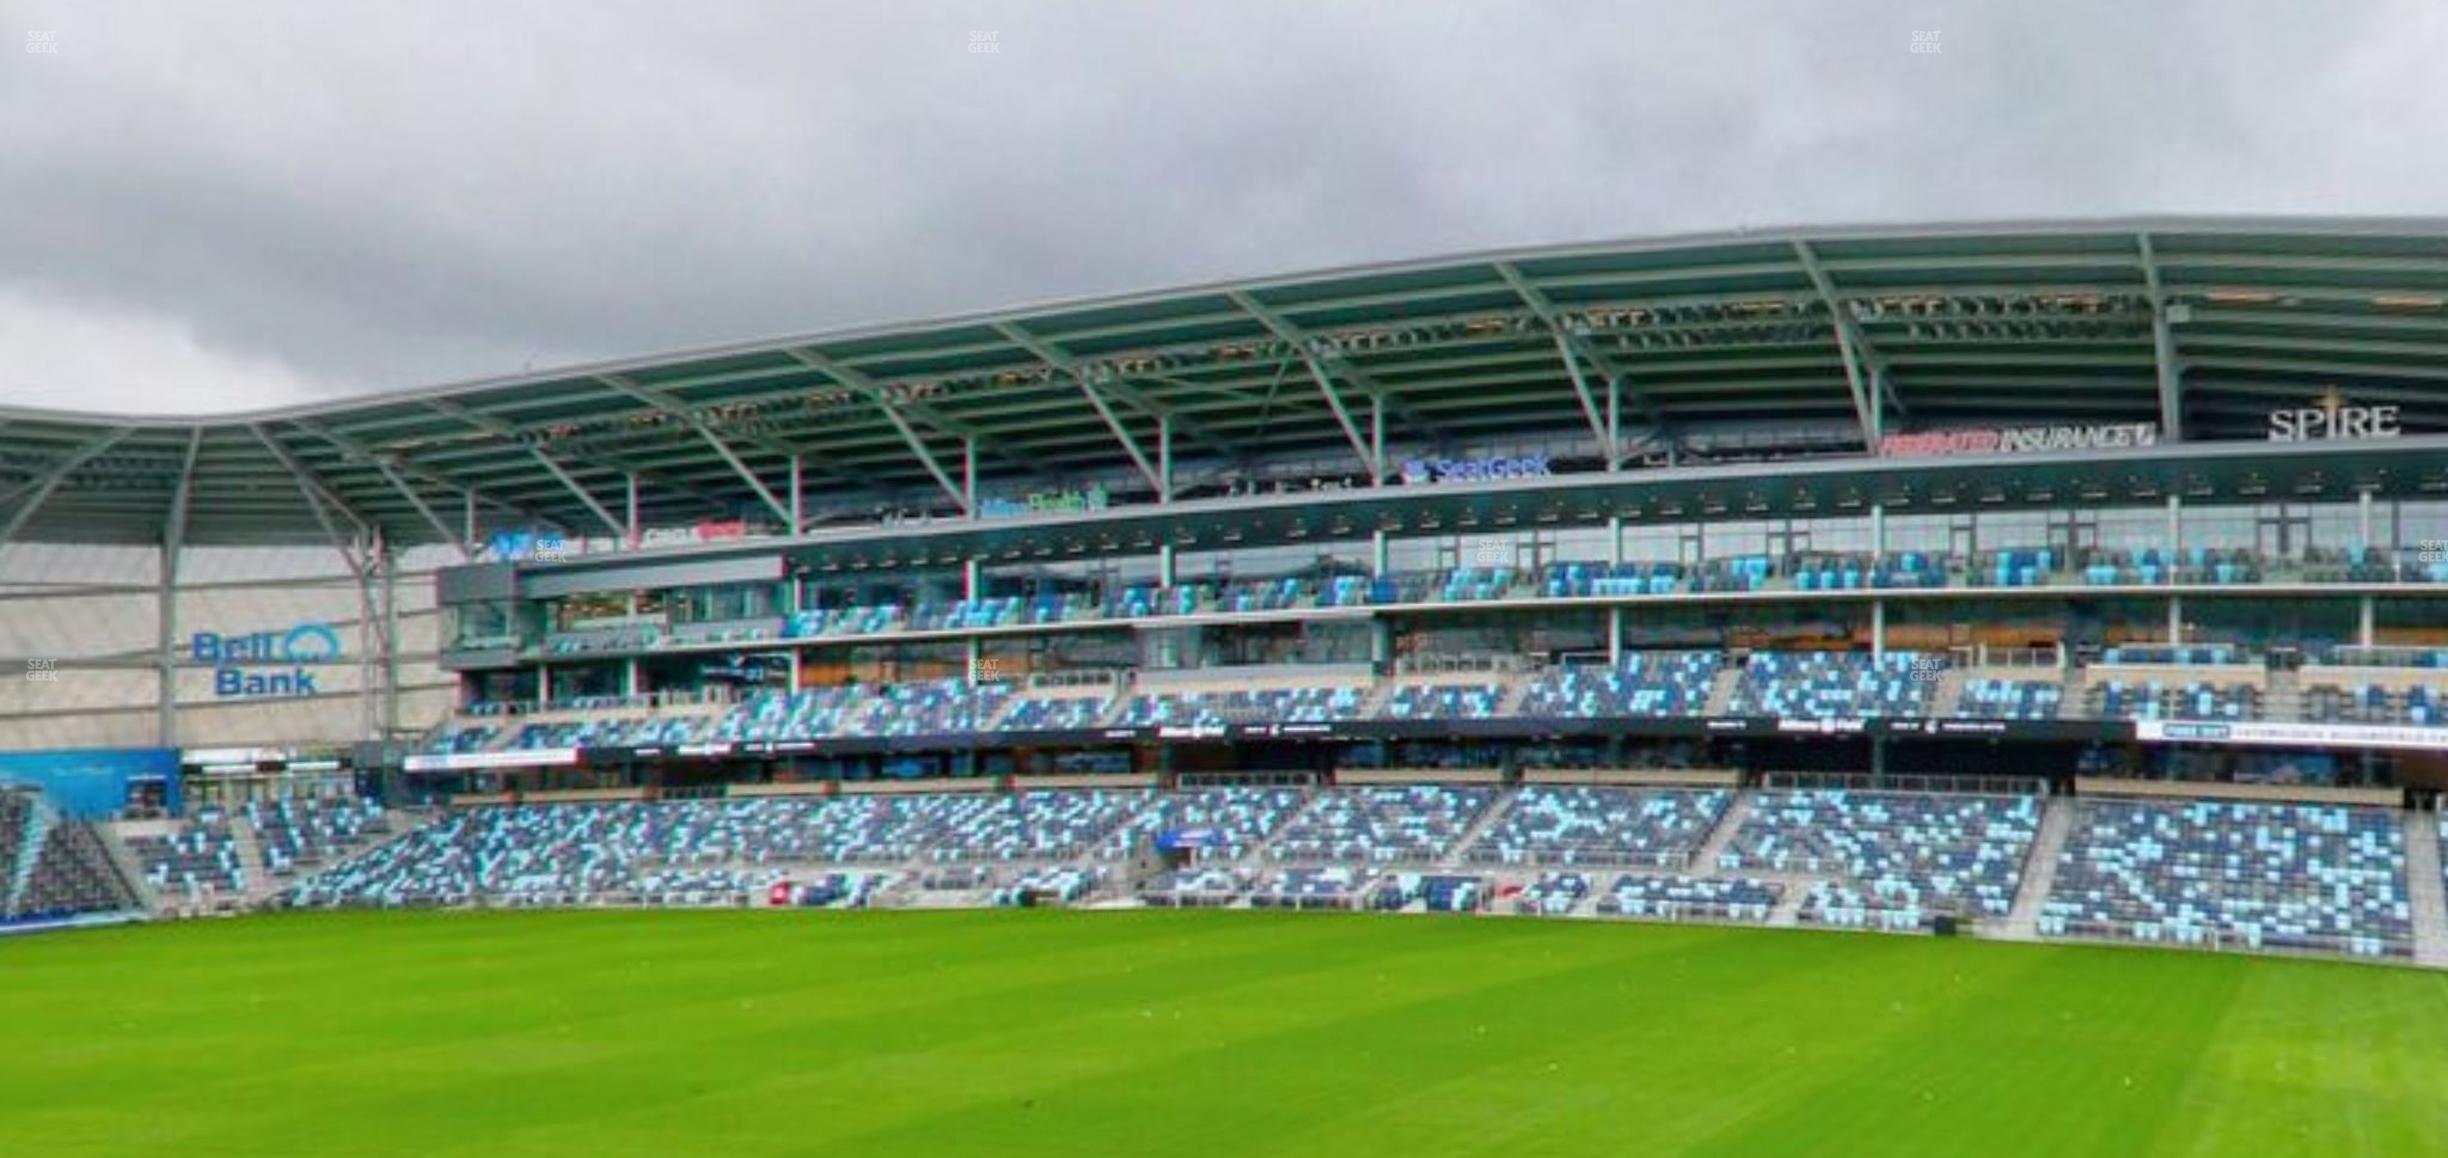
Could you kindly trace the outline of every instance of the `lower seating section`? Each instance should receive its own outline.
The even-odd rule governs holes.
[[[1157,794],[1146,808],[1099,844],[1094,854],[1103,859],[1126,857],[1145,844],[1170,834],[1203,857],[1237,860],[1246,857],[1287,822],[1304,805],[1307,796],[1299,789],[1279,787],[1231,787],[1214,789],[1173,791]]]
[[[209,810],[161,835],[133,837],[126,842],[141,866],[149,883],[164,900],[192,904],[244,896],[248,877],[225,813]]]
[[[2036,836],[2042,809],[2037,797],[1801,790],[1757,792],[1750,815],[1721,855],[1719,868],[1728,871],[1759,870],[1833,877],[1855,889],[1845,897],[1869,907],[1931,915],[2001,918],[2009,913],[2027,855]]]
[[[17,893],[6,903],[5,916],[13,920],[59,920],[88,914],[132,911],[142,907],[110,862],[110,855],[99,832],[88,822],[55,818],[39,828],[40,846],[34,849]]]
[[[2120,680],[2095,676],[2086,693],[2089,715],[2109,719],[2162,719],[2216,721],[2246,721],[2262,719],[2262,692],[2249,684],[2221,684],[2198,680],[2182,685],[2170,685],[2157,680]]]
[[[1928,715],[1928,698],[1945,658],[1932,654],[1890,651],[1879,657],[1853,652],[1795,653],[1753,653],[1734,697],[1733,709],[1737,714],[1803,718],[1854,718]]]
[[[1390,720],[1486,720],[1496,719],[1507,693],[1506,685],[1496,682],[1481,683],[1411,683],[1397,687],[1388,698],[1381,712],[1383,718]]]
[[[1171,871],[1160,874],[1142,885],[1137,893],[1143,901],[1152,906],[1186,908],[1227,906],[1240,900],[1256,886],[1257,876],[1252,870],[1233,868],[1211,867]]]
[[[814,822],[823,805],[798,798],[761,800],[486,807],[453,812],[435,823],[300,882],[286,894],[290,903],[309,906],[358,905],[386,907],[466,903],[485,898],[512,904],[568,905],[627,899],[643,889],[672,887],[672,878],[656,875],[674,869],[709,869],[815,859]]]
[[[978,902],[1075,902],[1133,873],[1132,893],[1150,905],[1576,913],[1648,918],[1766,922],[1786,904],[1802,923],[1899,932],[1923,929],[1942,917],[1995,920],[2009,913],[2042,815],[2038,797],[1807,789],[1754,790],[1745,819],[1709,866],[1670,868],[1706,844],[1732,806],[1729,791],[1536,784],[1512,792],[1470,784],[1313,788],[1257,787],[812,796],[481,807],[455,811],[404,837],[343,854],[350,812],[255,822],[259,832],[322,833],[334,860],[281,895],[298,906],[870,905],[897,879]],[[2132,939],[2169,944],[2401,957],[2412,953],[2412,906],[2401,814],[2389,809],[2298,804],[2082,800],[2035,925],[2040,936]],[[127,908],[133,903],[93,830],[38,813],[24,794],[0,793],[0,857],[35,879],[0,915]],[[245,883],[225,818],[212,816],[128,844],[165,894],[204,899]],[[1135,859],[1157,832],[1191,833],[1206,862],[1156,867]],[[1435,867],[1482,821],[1458,869]],[[1630,869],[1603,886],[1593,870],[1609,863]],[[266,835],[306,849],[318,837]]]
[[[1400,911],[1417,902],[1428,912],[1451,913],[1475,912],[1482,908],[1487,897],[1486,881],[1481,877],[1443,874],[1399,874],[1381,881],[1369,894],[1366,907],[1381,911]]]
[[[1496,789],[1486,786],[1416,785],[1348,789],[1320,795],[1284,828],[1269,847],[1268,855],[1275,860],[1296,862],[1423,863],[1441,859],[1495,799]]]
[[[2018,720],[2052,720],[2058,717],[2064,691],[2063,684],[2052,680],[1978,678],[1964,683],[1953,713],[1958,718]]]
[[[1766,922],[1783,893],[1783,885],[1746,878],[1703,878],[1669,875],[1621,875],[1597,903],[1601,915],[1644,918]]]
[[[913,836],[928,859],[941,863],[972,861],[1066,860],[1082,857],[1148,806],[1152,794],[1142,791],[1115,792],[1093,790],[915,798],[941,803],[932,814],[920,813]]]
[[[385,831],[382,807],[370,801],[327,801],[295,799],[269,802],[248,802],[245,812],[266,871],[275,876],[288,876],[300,867],[313,867],[372,841]]]
[[[1356,907],[1363,887],[1369,878],[1361,871],[1347,866],[1321,868],[1289,868],[1261,877],[1248,894],[1253,908],[1318,909],[1348,909]]]
[[[2234,802],[2165,802],[2086,800],[2063,850],[2038,923],[2042,936],[2101,937],[2223,948],[2280,949],[2372,956],[2405,956],[2411,952],[2412,924],[2403,829],[2397,814],[2378,808]]]
[[[808,879],[792,881],[788,893],[790,904],[802,907],[838,908],[866,908],[890,881],[881,873],[830,872],[818,874]]]
[[[1593,888],[1590,878],[1578,872],[1545,872],[1523,885],[1513,899],[1514,911],[1524,915],[1564,915],[1570,913],[1589,895]]]
[[[1549,668],[1533,678],[1518,711],[1525,718],[1581,719],[1620,716],[1651,718],[1699,714],[1705,707],[1724,657],[1716,651],[1686,652],[1631,652],[1616,666],[1569,665]]]
[[[1713,830],[1732,799],[1729,791],[1577,786],[1527,786],[1517,791],[1505,813],[1476,838],[1464,857],[1473,864],[1511,866],[1644,866],[1682,868]]]
[[[1028,869],[995,887],[989,898],[995,907],[1026,907],[1044,903],[1072,904],[1084,899],[1100,887],[1105,876],[1098,868],[1073,866]]]

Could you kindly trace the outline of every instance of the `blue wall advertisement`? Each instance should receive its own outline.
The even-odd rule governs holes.
[[[91,818],[115,813],[125,805],[130,783],[149,778],[164,781],[165,803],[175,812],[179,806],[179,751],[165,748],[123,748],[0,752],[0,784],[34,785],[40,787],[52,805],[72,817]]]

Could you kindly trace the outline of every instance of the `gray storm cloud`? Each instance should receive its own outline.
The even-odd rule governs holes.
[[[110,410],[208,410],[335,396],[711,342],[1185,282],[1516,244],[1779,224],[2195,212],[2437,214],[2444,210],[2436,127],[2448,121],[2442,9],[2426,4],[1311,3],[1118,4],[10,3],[0,9],[0,400]]]

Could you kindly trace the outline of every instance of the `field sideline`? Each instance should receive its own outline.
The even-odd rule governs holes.
[[[1125,1155],[2002,1154],[2448,1154],[2448,973],[2185,953],[1590,922],[1210,913],[996,912],[865,914],[636,912],[290,916],[0,939],[0,1155],[298,1155]]]

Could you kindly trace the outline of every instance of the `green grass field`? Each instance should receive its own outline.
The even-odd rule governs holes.
[[[0,1155],[927,1155],[1100,1155],[2001,1154],[2448,1154],[2448,973],[2176,953],[1608,923],[1325,915],[1004,912],[915,914],[643,913],[277,917],[0,940]]]

